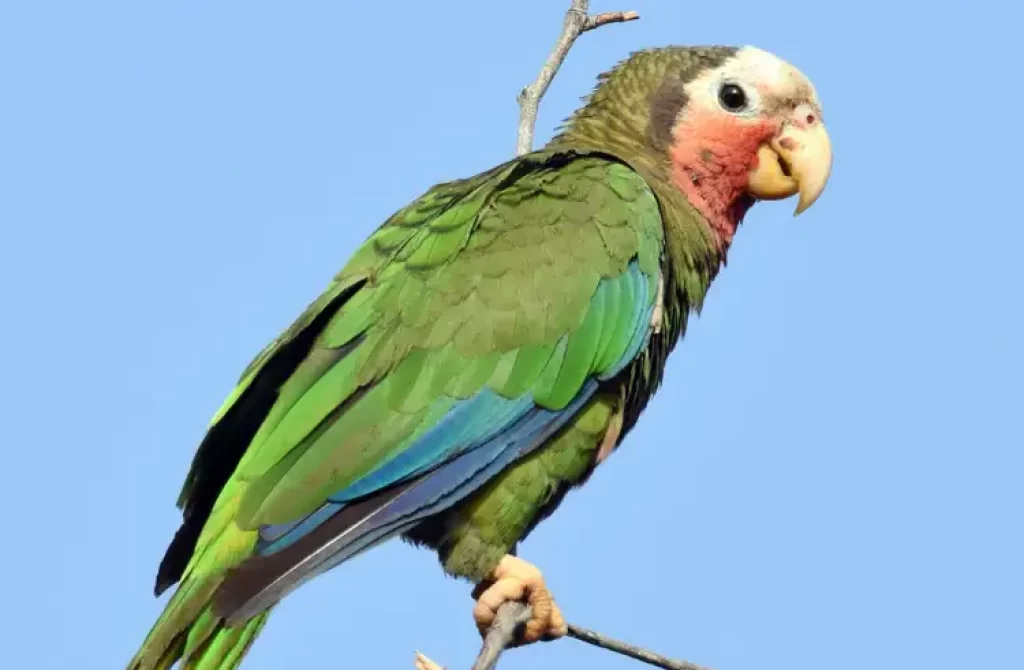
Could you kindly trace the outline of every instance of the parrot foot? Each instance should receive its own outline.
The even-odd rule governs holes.
[[[474,618],[482,636],[486,634],[494,619],[500,606],[507,601],[520,601],[532,607],[532,617],[525,625],[522,636],[516,644],[527,644],[542,640],[552,640],[565,636],[568,631],[567,624],[546,585],[541,572],[537,567],[514,556],[506,555],[501,560],[489,578],[478,584],[472,593],[477,601],[473,611]]]

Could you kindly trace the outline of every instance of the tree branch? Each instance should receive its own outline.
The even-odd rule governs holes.
[[[710,670],[709,668],[686,661],[671,659],[642,648],[607,637],[594,631],[569,624],[569,636],[583,642],[624,655],[639,661],[667,670]]]
[[[508,602],[499,607],[496,617],[487,632],[479,654],[473,666],[473,670],[491,670],[496,666],[499,655],[512,643],[516,635],[521,628],[532,616],[532,608],[520,602]]]
[[[563,29],[552,51],[543,65],[536,79],[529,85],[522,89],[517,98],[520,109],[520,113],[516,149],[516,155],[522,155],[531,151],[540,101],[550,85],[576,39],[584,32],[595,29],[607,24],[625,22],[639,19],[639,14],[634,11],[604,13],[592,16],[588,15],[589,0],[572,0],[571,5],[565,16]]]
[[[532,611],[530,607],[518,602],[508,602],[500,607],[495,620],[489,629],[472,670],[494,670],[499,656],[512,641],[520,628],[530,618]],[[664,670],[709,670],[711,669],[688,661],[673,659],[578,626],[568,624],[568,636],[585,643],[623,655]],[[444,668],[421,653],[417,652],[415,670],[446,670]]]

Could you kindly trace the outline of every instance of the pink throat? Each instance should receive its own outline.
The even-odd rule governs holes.
[[[754,201],[746,192],[749,172],[757,165],[757,152],[762,143],[777,131],[771,122],[754,123],[727,115],[704,113],[685,117],[679,121],[674,131],[674,142],[669,151],[673,182],[709,222],[721,252],[727,251],[740,223]]]

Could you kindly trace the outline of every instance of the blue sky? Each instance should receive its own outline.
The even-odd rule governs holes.
[[[670,362],[668,381],[622,449],[523,545],[522,555],[543,567],[569,621],[722,670],[1024,667],[1020,638],[1024,618],[1021,372],[1020,156],[1019,17],[995,2],[792,3],[628,0],[626,5],[595,1],[593,10],[637,9],[643,19],[583,36],[544,102],[537,134],[542,142],[602,72],[633,49],[675,43],[756,44],[791,60],[816,82],[836,151],[832,183],[814,209],[793,220],[792,203],[759,205],[748,218],[703,314]],[[155,568],[179,518],[173,502],[206,423],[253,354],[285,327],[383,218],[436,182],[472,174],[507,158],[514,149],[517,90],[531,79],[559,30],[566,1],[386,3],[228,1],[163,3],[5,0],[0,6],[0,363],[4,437],[4,666],[43,669],[124,667],[163,604],[150,595]],[[443,577],[433,555],[396,542],[377,549],[300,589],[277,609],[244,668],[409,668],[417,648],[455,669],[467,667],[478,649],[468,585]],[[502,662],[505,670],[574,667],[627,670],[638,664],[569,640],[515,651]]]

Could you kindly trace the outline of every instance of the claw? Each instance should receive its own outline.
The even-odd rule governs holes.
[[[568,628],[560,610],[547,587],[541,572],[536,566],[508,554],[501,560],[489,579],[482,582],[474,590],[474,596],[478,599],[473,611],[475,621],[482,635],[486,635],[487,630],[494,620],[499,607],[504,603],[510,601],[524,602],[532,607],[532,617],[526,624],[519,644],[526,644],[542,640],[552,640],[567,635]]]

